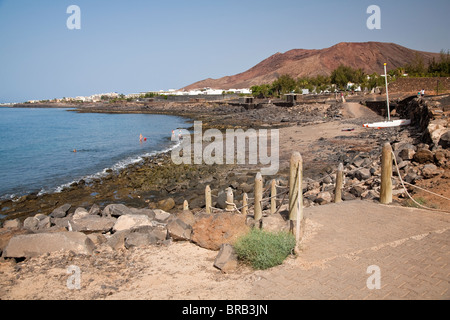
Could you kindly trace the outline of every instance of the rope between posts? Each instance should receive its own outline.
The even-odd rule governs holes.
[[[450,211],[448,211],[437,209],[431,208],[424,206],[419,203],[414,199],[413,198],[408,191],[402,178],[400,172],[395,155],[393,151],[390,152],[392,153],[395,165],[400,181],[405,191],[405,192],[412,201],[417,205],[422,208],[427,210],[441,212],[446,213],[450,213]],[[419,188],[425,191],[433,194],[438,195],[422,188],[418,187]],[[447,198],[439,195],[439,196],[444,198],[448,200],[450,200],[450,199]]]

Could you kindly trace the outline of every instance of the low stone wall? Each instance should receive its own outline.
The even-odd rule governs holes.
[[[389,84],[389,93],[412,93],[417,94],[420,90],[424,89],[427,94],[441,94],[446,92],[450,92],[450,77],[437,77],[433,78],[400,78],[393,82]]]

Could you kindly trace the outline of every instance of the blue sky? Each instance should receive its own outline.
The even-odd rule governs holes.
[[[223,1],[219,0],[198,1],[90,0],[0,0],[0,102],[17,102],[35,99],[48,99],[107,92],[130,93],[164,89],[177,89],[206,78],[216,78],[243,72],[273,54],[299,48],[310,49],[326,48],[341,42],[363,42],[370,41],[393,42],[412,49],[435,52],[450,49],[449,20],[450,0],[405,0],[385,1],[377,0],[323,1],[281,0],[276,1],[258,0]],[[370,30],[365,26],[369,15],[365,12],[370,5],[378,5],[381,9],[381,30]],[[69,30],[65,24],[70,15],[65,12],[70,5],[78,5],[81,10],[81,30]]]

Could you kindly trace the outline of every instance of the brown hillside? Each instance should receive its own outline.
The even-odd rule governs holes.
[[[282,53],[277,53],[264,60],[252,68],[242,73],[217,79],[208,79],[197,82],[183,88],[185,90],[189,90],[208,87],[221,89],[242,88],[248,88],[254,85],[273,82],[279,76],[283,74],[288,74],[295,78],[300,77],[307,76],[328,75],[341,64],[349,66],[353,68],[360,68],[369,74],[376,72],[380,74],[383,73],[383,65],[386,61],[389,70],[397,68],[411,62],[415,57],[417,53],[423,56],[425,63],[433,58],[439,59],[439,54],[413,50],[393,43],[367,42],[365,43],[340,43],[329,48],[318,50],[295,49]]]

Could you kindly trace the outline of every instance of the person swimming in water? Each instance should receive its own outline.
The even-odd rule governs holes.
[[[140,134],[139,139],[140,142],[144,141],[143,140],[143,136],[144,135]]]

